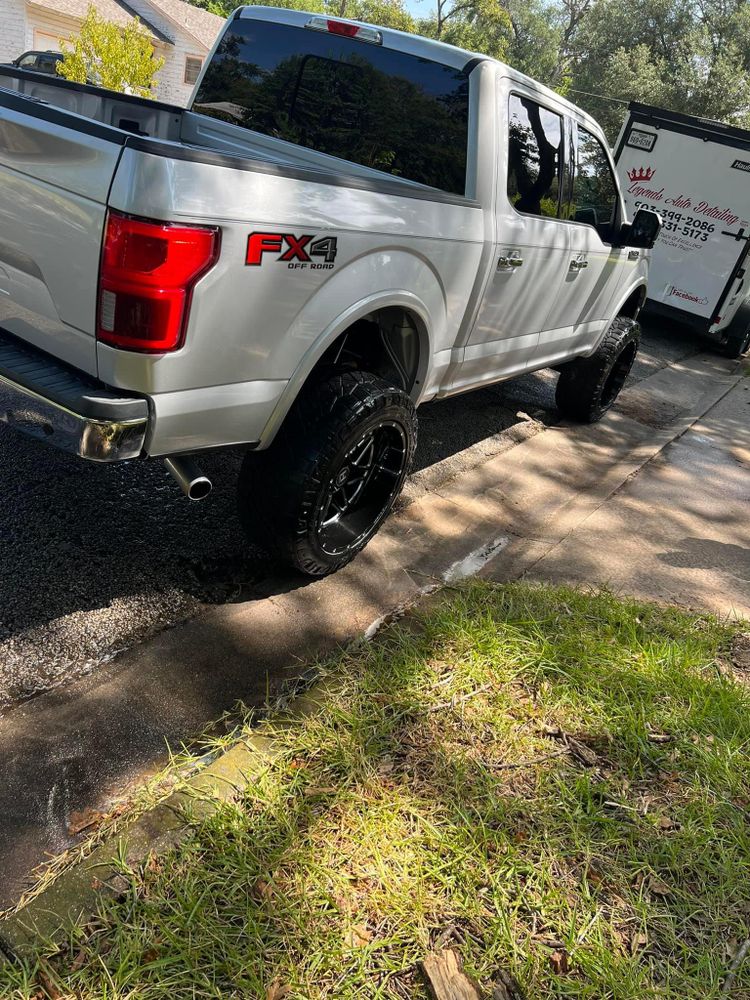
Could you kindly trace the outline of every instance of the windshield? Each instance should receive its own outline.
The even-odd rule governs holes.
[[[202,81],[192,109],[277,138],[449,192],[464,194],[468,130],[468,77],[462,70],[348,37],[293,26],[242,18],[231,21]]]

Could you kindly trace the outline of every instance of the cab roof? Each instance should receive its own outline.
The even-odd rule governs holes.
[[[490,63],[499,67],[502,75],[509,77],[538,93],[540,97],[561,107],[577,119],[601,132],[601,126],[585,111],[550,88],[503,62],[492,57],[421,36],[375,25],[371,23],[336,17],[329,17],[313,11],[309,12],[260,5],[239,7],[233,17],[244,19],[272,20],[276,23],[288,24],[297,27],[305,27],[311,18],[325,17],[329,20],[378,30],[382,34],[384,46],[469,72],[481,63]]]

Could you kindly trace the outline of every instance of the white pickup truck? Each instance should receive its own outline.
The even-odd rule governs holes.
[[[297,11],[256,7],[239,9],[227,23],[198,81],[188,110],[31,74],[13,67],[0,68],[0,421],[86,459],[105,462],[160,456],[190,498],[203,497],[212,487],[191,456],[202,450],[236,445],[246,450],[238,489],[240,513],[249,533],[284,560],[311,576],[332,572],[348,562],[375,533],[399,494],[416,446],[416,405],[544,367],[560,367],[557,404],[571,418],[594,421],[611,405],[628,374],[638,347],[637,315],[645,297],[649,250],[658,234],[659,215],[642,210],[628,223],[609,150],[597,122],[558,95],[496,60],[407,34]]]

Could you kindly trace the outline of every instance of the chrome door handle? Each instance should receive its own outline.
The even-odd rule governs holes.
[[[507,268],[515,268],[523,265],[523,258],[518,255],[515,254],[506,256],[504,255],[499,257],[497,265],[498,269]]]
[[[577,271],[581,270],[588,267],[588,261],[584,259],[573,259],[570,263],[570,270]]]

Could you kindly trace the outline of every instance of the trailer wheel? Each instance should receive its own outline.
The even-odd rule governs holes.
[[[620,316],[613,321],[599,348],[591,357],[576,360],[562,366],[556,390],[556,404],[565,417],[581,422],[592,423],[598,421],[614,402],[628,377],[636,356],[640,340],[640,326],[636,320]]]
[[[727,357],[735,359],[740,357],[747,352],[750,347],[750,307],[741,306],[736,315],[727,328],[721,348],[722,353]]]
[[[408,394],[375,375],[364,372],[340,373],[306,389],[296,402],[271,448],[264,452],[246,454],[241,471],[238,492],[240,516],[247,535],[278,560],[310,576],[321,577],[341,569],[363,549],[380,527],[401,491],[415,451],[417,426],[415,408]]]

